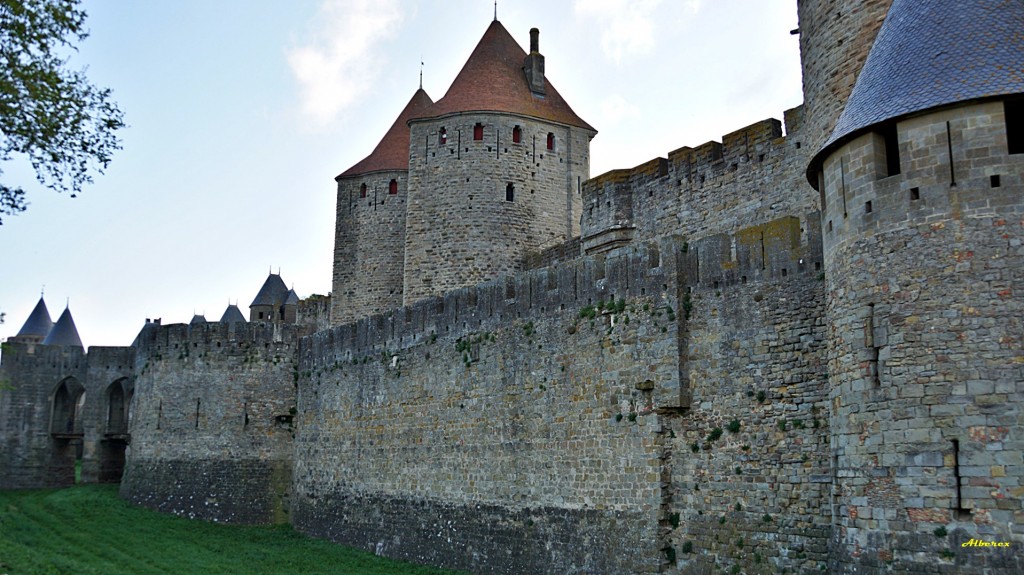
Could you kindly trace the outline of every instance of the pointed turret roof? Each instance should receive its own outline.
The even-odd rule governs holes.
[[[391,127],[378,144],[371,154],[335,178],[340,178],[380,171],[403,170],[408,170],[410,133],[408,122],[411,118],[421,115],[434,103],[422,87],[417,90]]]
[[[844,109],[831,136],[808,167],[808,179],[816,188],[819,165],[831,150],[875,125],[929,109],[967,101],[1024,92],[1024,4],[1019,0],[949,0],[942,2],[922,2],[918,0],[894,0],[881,27]]]
[[[220,323],[226,323],[230,324],[235,323],[246,323],[246,319],[238,307],[234,304],[230,304],[220,319]]]
[[[289,290],[279,275],[271,273],[261,288],[250,307],[266,305],[274,306],[281,305],[287,297]]]
[[[80,338],[69,308],[66,308],[43,341],[43,345],[52,345],[65,346],[84,347]]]
[[[205,316],[200,314],[194,314],[194,315],[189,324],[190,326],[198,324],[203,324],[207,323]]]
[[[36,337],[45,338],[50,332],[53,326],[52,320],[42,296],[31,313],[27,320],[15,337]]]
[[[546,94],[542,97],[532,94],[524,69],[524,61],[527,54],[498,20],[493,20],[488,28],[444,97],[437,101],[422,117],[430,118],[452,113],[475,111],[491,111],[515,113],[596,131],[575,113],[549,81],[545,78]]]
[[[290,289],[288,293],[284,302],[284,305],[296,305],[299,303],[299,299],[294,289]]]

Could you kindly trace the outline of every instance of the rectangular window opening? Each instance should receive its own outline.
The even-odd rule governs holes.
[[[916,201],[920,199],[920,192],[918,187],[914,187],[909,190],[910,194],[910,200],[912,201]]]
[[[990,178],[990,184],[992,188],[997,188],[1001,186],[1000,177],[1000,175],[991,175]]]
[[[867,201],[866,203],[865,201],[865,213],[872,213],[873,209],[872,203],[871,201]]]
[[[884,139],[886,169],[884,177],[900,174],[899,142],[898,141],[897,127],[895,123],[891,123],[881,129],[881,134]]]
[[[1004,105],[1008,151],[1009,154],[1024,154],[1024,99],[1005,100]]]

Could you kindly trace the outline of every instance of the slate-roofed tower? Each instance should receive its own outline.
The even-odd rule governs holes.
[[[289,319],[286,315],[285,303],[291,292],[282,279],[279,274],[270,273],[250,306],[250,321],[279,322],[294,323],[294,315]]]
[[[1020,540],[1024,495],[1023,430],[1024,334],[1024,52],[1024,5],[1018,0],[945,1],[894,0],[832,134],[811,162],[807,178],[820,192],[826,282],[834,496],[834,552],[830,573],[939,572],[944,549],[956,556],[949,572],[1021,573],[1024,561],[1010,549],[978,549],[960,546],[971,538],[1005,542]],[[932,536],[941,527],[949,536]]]
[[[406,213],[408,191],[409,135],[408,120],[422,113],[434,103],[421,87],[415,93],[371,154],[335,178],[337,183],[337,202],[331,323],[337,325],[374,313],[402,306]]]
[[[42,295],[39,301],[18,333],[10,340],[13,342],[36,343],[41,343],[49,333],[53,326],[53,323]]]
[[[410,136],[403,295],[405,304],[469,285],[473,285],[517,269],[525,254],[558,244],[578,234],[581,205],[580,187],[589,176],[589,142],[597,132],[573,111],[544,74],[544,61],[539,50],[539,32],[531,32],[531,50],[528,55],[497,20],[492,22],[444,97],[409,122]]]
[[[82,348],[84,347],[71,314],[69,307],[66,308],[51,329],[41,344],[45,345],[66,346]]]

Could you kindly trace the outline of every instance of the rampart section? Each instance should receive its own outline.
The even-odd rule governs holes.
[[[782,125],[778,120],[768,119],[725,135],[721,143],[712,141],[695,148],[684,147],[631,169],[612,171],[585,182],[583,186],[582,242],[584,254],[600,253],[633,242],[646,242],[663,235],[684,233],[690,238],[733,233],[752,224],[762,224],[786,215],[811,212],[819,209],[817,195],[807,186],[804,172],[811,150],[805,146],[802,128],[802,107],[785,111],[787,135],[783,136]]]
[[[260,523],[287,521],[292,465],[292,437],[294,424],[296,367],[294,363],[298,327],[278,324],[207,324],[146,325],[138,338],[135,414],[132,425],[131,457],[122,482],[121,495],[134,503],[163,511],[217,521]]]
[[[394,557],[486,573],[657,572],[678,560],[683,566],[732,565],[733,554],[728,545],[693,547],[693,541],[708,534],[724,512],[753,546],[744,559],[751,565],[755,554],[784,566],[793,553],[809,553],[809,565],[823,560],[828,530],[819,504],[828,486],[826,415],[817,416],[825,398],[819,346],[824,285],[812,262],[820,262],[820,242],[801,238],[803,226],[815,237],[817,213],[804,218],[785,218],[729,236],[714,236],[691,242],[667,238],[508,277],[314,335],[301,342],[293,522],[301,530]],[[690,442],[739,419],[742,431],[726,448],[690,452]],[[804,418],[813,438],[777,431],[778,418]],[[768,440],[759,454],[741,451],[738,438]],[[748,476],[733,480],[733,469],[743,457]],[[762,523],[765,514],[787,514],[786,522]],[[700,483],[705,492],[691,508],[687,503]],[[772,550],[772,540],[786,540],[789,550]],[[735,360],[715,359],[728,347]],[[692,386],[701,388],[701,403],[694,401]],[[737,500],[749,510],[732,510]]]

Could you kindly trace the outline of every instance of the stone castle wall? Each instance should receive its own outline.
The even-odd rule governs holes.
[[[120,478],[124,460],[127,409],[133,377],[134,349],[119,347],[93,347],[88,355],[79,347],[63,347],[9,342],[4,344],[0,376],[0,454],[0,488],[55,487],[75,484],[75,461],[81,459],[81,479],[85,482],[116,482]],[[55,398],[62,384],[68,392],[62,396],[68,400],[57,408]],[[115,387],[120,389],[122,401],[111,406],[111,394]]]
[[[295,406],[297,327],[277,324],[208,324],[147,325],[137,340],[135,398],[129,462],[121,486],[121,495],[134,503],[167,512],[217,521],[260,523],[287,521],[292,467]]]
[[[594,132],[510,114],[468,113],[411,123],[408,206],[406,224],[404,303],[408,305],[421,299],[485,281],[517,270],[524,255],[561,243],[578,235],[582,182],[589,177],[589,141]],[[554,134],[554,150],[547,150],[547,134]],[[521,142],[513,142],[513,130],[518,126],[521,131]],[[482,125],[482,139],[474,140],[475,125]]]
[[[377,313],[402,306],[403,296],[405,235],[408,188],[408,171],[384,171],[338,179],[337,185],[337,204],[331,319],[333,325],[346,323],[369,314]],[[391,181],[395,182],[395,194],[391,194]]]
[[[676,315],[680,248],[666,244],[519,274],[513,278],[451,293],[447,297],[323,332],[302,341],[293,521],[300,530],[399,558],[490,573],[656,572],[660,561],[656,545],[661,498],[659,448],[654,405],[677,410],[682,404]]]
[[[800,552],[815,569],[824,561],[829,529],[822,499],[829,488],[826,395],[822,349],[824,282],[811,262],[820,260],[815,213],[803,218],[784,218],[732,236],[714,236],[690,242],[668,238],[515,275],[314,335],[302,342],[293,521],[299,529],[395,557],[488,573],[536,572],[561,573],[609,572],[656,573],[678,560],[681,566],[732,565],[729,548],[704,541],[713,523],[696,512],[728,513],[731,522],[749,538],[748,563],[756,553],[783,566]],[[740,436],[720,441],[727,446],[691,456],[690,443],[734,419],[742,421]],[[732,362],[718,361],[719,354],[747,341],[757,342]],[[806,428],[777,431],[779,419],[806,420]],[[759,443],[756,453],[740,451],[739,438]],[[698,484],[705,490],[700,505],[688,505]],[[742,458],[747,477],[733,479],[733,469]],[[800,239],[802,226],[812,227],[811,242]],[[754,412],[758,390],[769,394]],[[766,512],[779,519],[763,523]],[[731,509],[740,500],[746,511]]]
[[[959,544],[972,538],[1006,541],[1021,537],[1024,437],[1019,433],[1024,373],[1024,305],[1017,291],[1024,268],[1024,155],[1008,155],[1003,102],[991,101],[922,115],[896,123],[900,173],[889,175],[884,137],[868,132],[839,148],[824,162],[824,247],[827,275],[833,446],[836,487],[834,573],[890,568],[909,573],[933,573],[937,563],[942,569],[984,569],[992,573],[1021,571],[1020,555],[1011,549],[963,550]],[[939,538],[931,532],[941,527],[950,534]]]
[[[785,113],[787,135],[783,136],[781,123],[774,119],[765,120],[723,136],[721,143],[712,141],[695,148],[684,147],[631,169],[615,170],[585,182],[582,227],[583,248],[586,253],[597,253],[634,241],[648,241],[664,235],[677,234],[698,238],[723,233],[731,233],[754,224],[767,222],[785,215],[806,213],[819,210],[817,194],[808,186],[803,174],[812,150],[807,147],[802,124],[803,108],[795,108]]]

